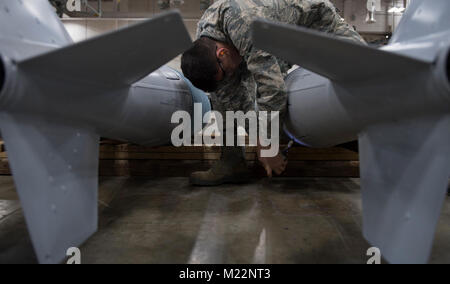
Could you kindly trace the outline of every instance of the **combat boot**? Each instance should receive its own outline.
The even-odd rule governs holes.
[[[226,183],[242,183],[248,181],[250,177],[250,172],[248,169],[245,159],[243,147],[222,147],[222,152],[221,159],[214,164],[208,171],[198,172],[191,173],[190,179],[191,185],[206,186],[214,186]]]

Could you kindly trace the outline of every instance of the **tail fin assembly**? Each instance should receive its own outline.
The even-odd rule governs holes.
[[[6,108],[0,112],[0,127],[7,150],[11,168],[33,244],[40,263],[57,263],[63,260],[69,247],[77,247],[97,230],[98,148],[99,137],[94,126],[69,120],[58,123],[54,117],[14,111]],[[151,73],[189,47],[191,40],[179,13],[171,12],[163,14],[140,24],[83,42],[70,45],[71,41],[65,30],[46,0],[9,0],[3,2],[0,11],[0,55],[9,59],[7,64],[0,69],[11,68],[5,71],[7,77],[13,72],[23,80],[30,80],[30,75],[35,75],[40,79],[50,81],[59,77],[66,84],[66,88],[73,86],[93,92],[91,87],[97,85],[113,88],[128,86]],[[33,85],[28,82],[21,82],[20,87],[13,88],[6,82],[7,87],[2,88],[4,80],[0,73],[0,94],[3,100],[25,93],[34,92],[37,97],[44,99],[46,94],[40,89],[33,89]],[[173,99],[173,92],[167,94],[167,100]],[[43,100],[40,104],[48,103]]]
[[[395,45],[391,52],[359,45],[302,28],[259,21],[255,22],[253,28],[254,41],[256,46],[319,74],[331,80],[315,91],[313,99],[307,91],[298,93],[297,102],[307,105],[312,101],[322,97],[322,102],[313,105],[324,108],[318,113],[330,113],[329,120],[336,121],[337,115],[348,119],[337,120],[352,124],[352,118],[359,117],[358,125],[364,126],[354,134],[359,136],[363,209],[363,232],[366,239],[381,250],[382,255],[391,263],[423,263],[428,260],[433,242],[435,229],[447,188],[450,171],[450,90],[449,78],[450,54],[450,43],[448,39],[450,34],[450,0],[435,0],[431,1],[413,0],[392,40]],[[371,105],[362,101],[368,96],[384,103]],[[425,43],[411,45],[408,41],[422,37],[427,36]],[[301,123],[309,122],[308,129],[315,128],[314,119],[307,116]],[[386,109],[393,110],[394,115],[385,119],[382,114],[387,114]],[[411,111],[401,118],[402,108],[411,107]],[[365,112],[378,113],[379,118],[364,116]],[[328,83],[340,86],[326,88]],[[318,96],[319,89],[326,95]],[[378,105],[383,107],[374,110]]]
[[[369,80],[373,78],[394,77],[402,78],[411,72],[417,72],[429,68],[431,63],[405,56],[384,51],[348,41],[334,38],[329,35],[315,32],[302,27],[271,23],[263,20],[259,20],[253,23],[253,38],[255,45],[263,48],[267,51],[272,53],[290,62],[298,64],[307,69],[337,82],[351,82],[365,80]]]
[[[19,63],[19,68],[25,72],[38,73],[54,76],[62,76],[81,81],[85,83],[101,84],[112,87],[130,85],[151,73],[180,53],[191,44],[191,40],[181,18],[177,12],[168,12],[157,16],[146,22],[92,39],[27,59]]]

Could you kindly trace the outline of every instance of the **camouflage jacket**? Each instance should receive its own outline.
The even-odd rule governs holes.
[[[206,10],[198,24],[197,38],[204,36],[226,43],[234,45],[244,59],[239,71],[234,74],[232,78],[228,78],[221,83],[219,89],[214,93],[210,95],[215,109],[222,112],[230,110],[234,111],[241,110],[245,112],[255,109],[255,98],[260,111],[280,111],[281,119],[286,108],[287,96],[284,79],[291,65],[270,54],[258,49],[253,46],[251,36],[251,24],[254,19],[261,18],[276,22],[298,25],[333,34],[340,37],[358,42],[364,42],[357,32],[339,16],[334,6],[327,0],[218,0]]]

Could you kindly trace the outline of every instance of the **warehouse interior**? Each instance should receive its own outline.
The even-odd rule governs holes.
[[[150,147],[102,137],[99,146],[98,231],[80,246],[82,264],[116,263],[137,264],[292,264],[314,263],[365,264],[369,259],[368,249],[373,246],[363,237],[363,208],[361,196],[360,164],[357,149],[345,145],[331,148],[309,148],[297,145],[290,149],[287,170],[281,175],[269,179],[259,164],[254,147],[247,147],[245,156],[252,173],[251,183],[198,187],[190,185],[189,176],[193,171],[206,170],[220,158],[220,146],[175,147],[169,144]],[[214,1],[202,0],[115,0],[81,1],[81,11],[70,11],[53,0],[52,3],[70,37],[77,43],[140,23],[167,10],[179,9],[191,38],[195,40],[197,24],[204,12]],[[7,146],[0,141],[0,264],[15,263],[38,263],[10,166]],[[373,14],[369,11],[365,0],[331,0],[343,18],[375,49],[387,45],[399,24],[410,1],[396,0],[375,1],[376,7]],[[450,195],[444,201],[438,222],[429,263],[450,263]],[[168,62],[168,66],[181,72],[181,55]],[[0,60],[0,91],[4,83],[5,68]],[[447,60],[447,74],[450,78],[450,60]],[[284,138],[282,146],[289,142]],[[152,57],[158,54],[147,54]]]

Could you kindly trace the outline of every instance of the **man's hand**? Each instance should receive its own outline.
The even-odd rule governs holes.
[[[271,178],[274,171],[277,175],[281,175],[285,170],[287,165],[287,161],[285,157],[280,152],[274,157],[261,157],[261,150],[268,149],[270,148],[268,147],[263,147],[259,145],[257,147],[257,151],[258,159],[266,171],[268,177]]]

